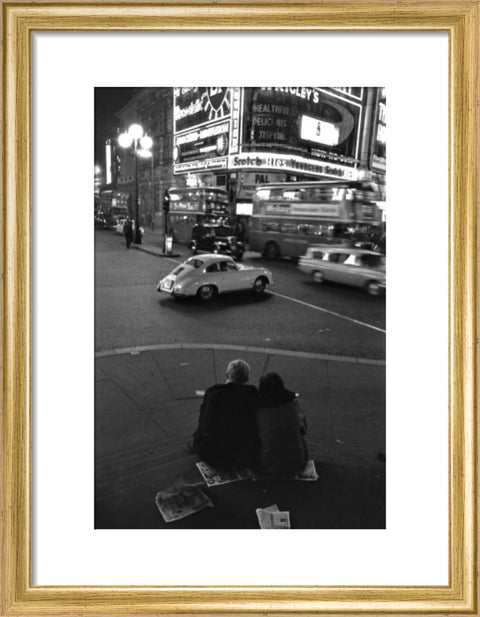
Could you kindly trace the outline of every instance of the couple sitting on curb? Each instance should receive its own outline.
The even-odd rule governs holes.
[[[296,399],[296,394],[284,388],[282,377],[275,372],[267,372],[260,379],[258,391],[255,386],[247,384],[250,374],[250,366],[241,359],[228,363],[226,384],[218,384],[206,389],[200,411],[199,423],[193,439],[193,450],[199,458],[218,469],[231,469],[250,468],[265,475],[280,477],[292,476],[304,469],[309,457],[304,437],[306,430],[306,421]]]

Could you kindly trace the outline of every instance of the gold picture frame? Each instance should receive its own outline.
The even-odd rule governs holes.
[[[479,82],[479,0],[397,2],[383,1],[309,2],[173,2],[130,3],[2,2],[3,67],[3,169],[2,248],[3,297],[2,338],[2,460],[1,531],[2,544],[1,615],[83,615],[316,614],[403,613],[420,614],[478,614],[477,489],[478,316],[478,237],[477,233],[479,161]],[[31,272],[32,128],[31,33],[45,31],[267,31],[284,30],[319,31],[448,32],[449,41],[449,511],[449,583],[444,586],[381,587],[251,586],[206,587],[66,586],[33,586],[31,582],[32,547],[31,482],[32,277]]]

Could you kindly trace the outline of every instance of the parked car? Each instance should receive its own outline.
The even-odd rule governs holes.
[[[117,223],[115,225],[115,232],[118,234],[123,235],[124,231],[124,225],[127,219],[118,219]],[[144,228],[140,226],[140,233],[143,238],[144,232]],[[132,220],[132,226],[134,232],[135,230],[135,222],[136,221]]]
[[[235,262],[233,258],[216,254],[204,254],[190,258],[179,265],[168,275],[159,281],[156,291],[168,293],[175,297],[197,296],[203,301],[209,301],[217,294],[235,291],[249,290],[258,296],[265,291],[267,285],[273,284],[272,274],[268,269],[261,267],[246,266]]]
[[[238,240],[232,227],[223,225],[195,225],[192,230],[192,238],[189,247],[194,255],[201,251],[205,251],[209,253],[217,253],[229,255],[233,257],[238,261],[242,260],[245,249],[244,243]]]
[[[99,212],[96,213],[94,221],[95,221],[95,228],[98,229],[107,229],[108,227],[108,221],[106,217],[103,213],[99,211]]]
[[[386,260],[384,255],[370,250],[340,246],[312,245],[307,248],[305,255],[300,258],[298,265],[300,271],[310,275],[318,283],[325,281],[330,281],[363,288],[371,295],[379,295],[385,292],[386,286]]]

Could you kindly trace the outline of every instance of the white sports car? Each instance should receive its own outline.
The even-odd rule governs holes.
[[[197,296],[203,301],[210,301],[216,294],[234,291],[249,290],[258,295],[263,293],[268,284],[273,284],[272,274],[268,269],[261,267],[246,266],[235,262],[231,257],[217,254],[204,254],[190,258],[180,265],[158,283],[157,291],[169,293],[175,297]]]

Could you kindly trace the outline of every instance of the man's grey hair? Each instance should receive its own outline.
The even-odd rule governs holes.
[[[228,381],[238,384],[244,384],[248,382],[250,374],[250,366],[244,361],[240,359],[232,360],[228,365],[226,375]]]

